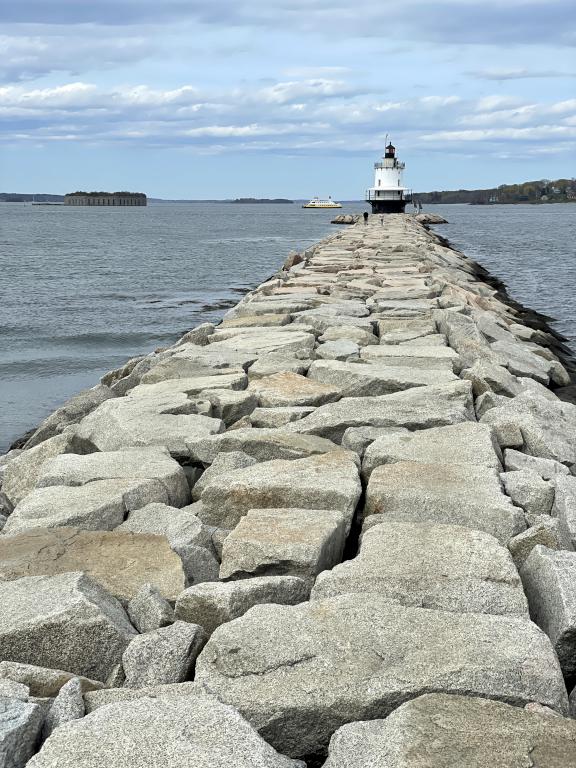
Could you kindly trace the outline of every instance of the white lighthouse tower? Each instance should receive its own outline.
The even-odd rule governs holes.
[[[368,189],[366,195],[366,201],[371,204],[373,213],[403,213],[406,205],[411,199],[411,191],[402,185],[402,179],[405,163],[397,160],[395,147],[390,143],[386,146],[384,157],[374,164],[375,173],[374,186]]]

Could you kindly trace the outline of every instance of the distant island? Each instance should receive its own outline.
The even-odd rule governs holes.
[[[237,198],[229,201],[227,201],[236,204],[293,204],[293,201],[289,199],[277,198],[272,199],[258,198]]]
[[[147,206],[147,198],[145,194],[125,191],[113,192],[91,192],[77,191],[77,192],[66,194],[64,198],[64,204],[70,206]]]
[[[474,205],[513,204],[543,204],[576,202],[576,179],[559,179],[554,181],[546,180],[531,181],[518,184],[504,185],[488,189],[440,191],[421,193],[415,193],[414,198],[422,204],[445,204],[466,203]]]

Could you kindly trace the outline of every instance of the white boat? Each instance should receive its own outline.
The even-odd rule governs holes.
[[[328,199],[322,199],[315,197],[306,204],[304,204],[301,208],[326,209],[342,208],[342,204],[332,200],[330,196]]]

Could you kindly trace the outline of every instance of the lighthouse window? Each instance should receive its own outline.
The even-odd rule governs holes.
[[[379,178],[378,182],[378,186],[381,186],[381,181]]]

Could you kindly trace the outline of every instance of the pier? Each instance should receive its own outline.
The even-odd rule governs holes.
[[[9,721],[0,734],[18,768],[156,766],[208,766],[232,768],[334,768],[456,766],[576,768],[576,413],[571,352],[542,316],[516,303],[497,279],[434,232],[435,215],[388,214],[344,226],[305,251],[290,254],[277,273],[248,294],[216,325],[205,323],[189,331],[171,347],[129,361],[50,415],[21,446],[0,459],[0,690]]]

